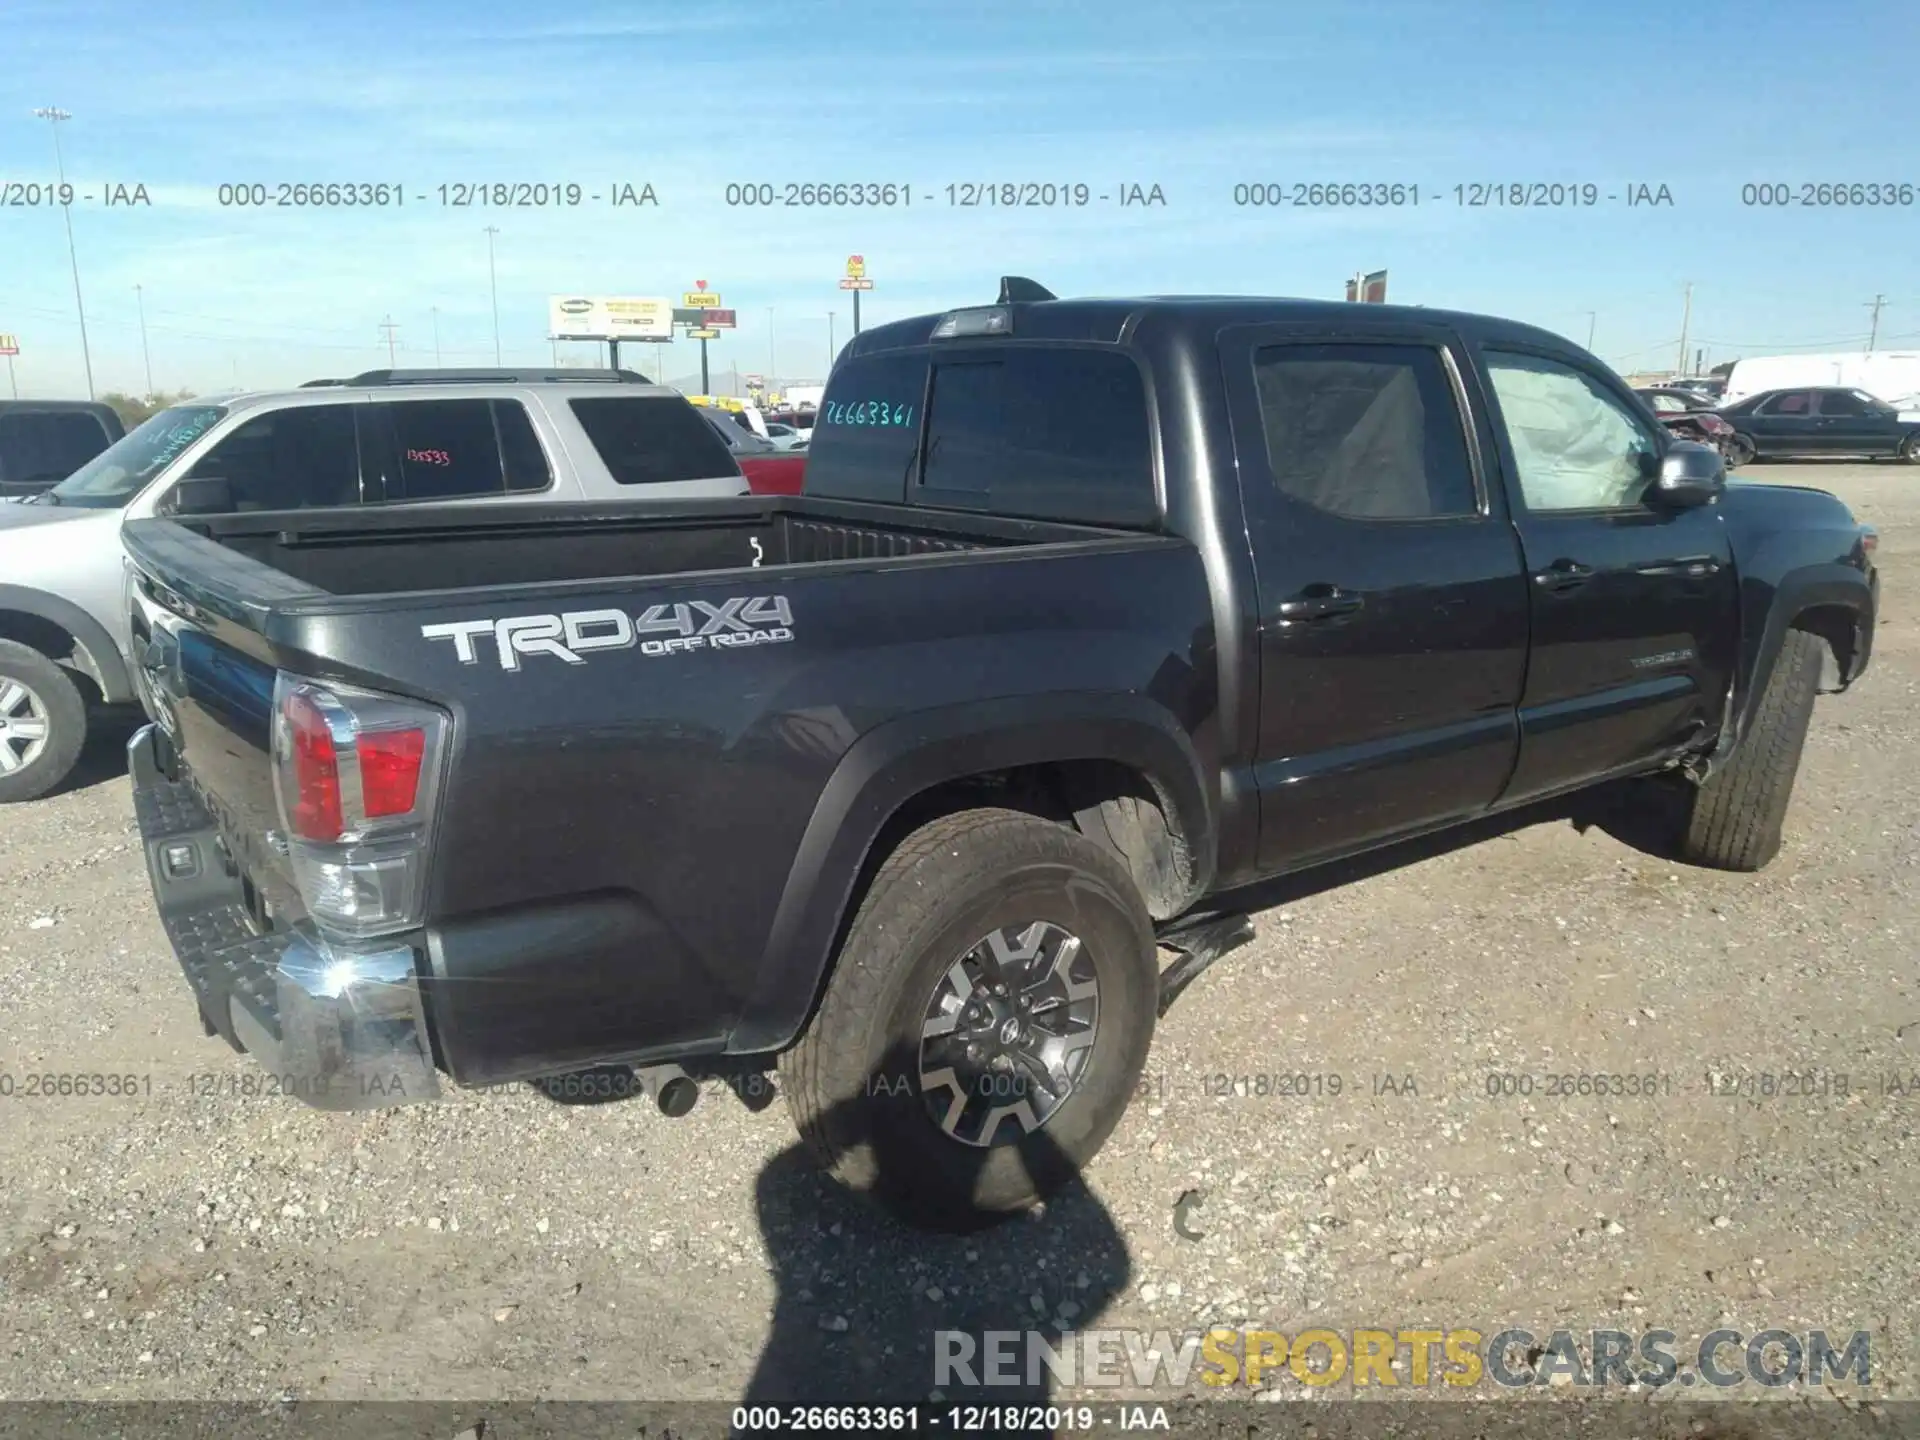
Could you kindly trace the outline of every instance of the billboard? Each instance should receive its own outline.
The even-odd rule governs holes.
[[[674,308],[669,298],[618,296],[549,296],[549,331],[552,338],[603,340],[614,339],[671,340]]]

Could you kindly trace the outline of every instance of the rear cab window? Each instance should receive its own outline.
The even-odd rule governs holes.
[[[1145,379],[1130,354],[1112,347],[1010,342],[860,356],[837,366],[815,420],[807,476],[808,493],[1073,522],[1151,528],[1159,523],[1160,511]]]
[[[730,450],[695,406],[673,396],[600,396],[570,399],[566,402],[616,483],[625,486],[669,483],[737,476],[741,474]]]

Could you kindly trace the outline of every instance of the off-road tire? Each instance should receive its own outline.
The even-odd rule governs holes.
[[[16,642],[0,641],[0,694],[5,694],[11,681],[30,690],[44,710],[49,731],[44,744],[31,761],[12,771],[0,771],[0,804],[30,801],[41,797],[61,783],[75,767],[87,738],[87,707],[72,679],[61,667],[36,650]]]
[[[1680,845],[1681,858],[1698,865],[1736,871],[1755,872],[1770,862],[1781,849],[1782,830],[1814,704],[1823,657],[1821,640],[1807,631],[1788,630],[1750,726],[1727,763],[1693,790]]]
[[[842,945],[817,1012],[801,1040],[780,1058],[781,1086],[801,1135],[819,1163],[839,1181],[881,1203],[910,1225],[946,1231],[972,1230],[1020,1212],[1072,1180],[1108,1138],[1138,1087],[1155,1023],[1158,969],[1152,922],[1130,874],[1116,855],[1068,827],[1009,809],[975,809],[935,819],[907,835],[879,866]],[[918,1080],[921,1026],[935,987],[949,968],[991,930],[1049,920],[1080,938],[1100,984],[1096,1037],[1077,1083],[1041,1128],[1010,1144],[983,1149],[947,1135],[928,1113]]]

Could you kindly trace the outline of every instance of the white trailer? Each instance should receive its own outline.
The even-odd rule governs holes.
[[[1729,375],[1724,401],[1729,403],[1760,392],[1796,387],[1833,387],[1856,388],[1891,402],[1920,393],[1920,351],[1904,350],[1757,357],[1738,361]]]

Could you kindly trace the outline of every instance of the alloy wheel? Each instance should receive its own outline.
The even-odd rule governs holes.
[[[19,681],[0,677],[0,775],[17,773],[36,761],[46,749],[51,729],[46,705],[35,692]]]
[[[923,1018],[919,1061],[921,1094],[930,1118],[951,1138],[978,1148],[1013,1142],[1043,1127],[1074,1090],[1091,1057],[1099,1023],[1100,991],[1093,959],[1077,936],[1050,921],[1035,921],[1026,925],[1002,927],[981,938],[950,966],[936,984]]]

